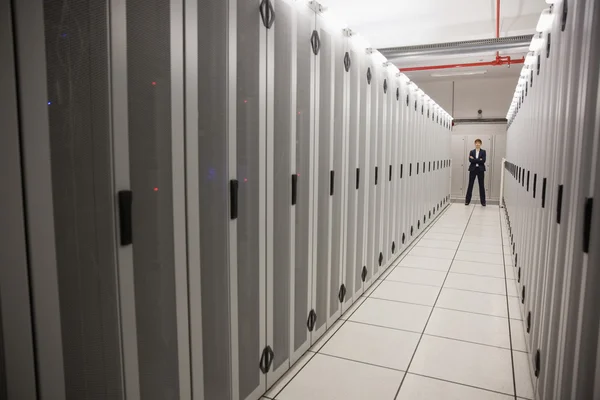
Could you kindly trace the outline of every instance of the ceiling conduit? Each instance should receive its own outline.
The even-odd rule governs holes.
[[[479,40],[413,46],[389,48],[378,49],[387,59],[393,62],[406,57],[425,56],[446,56],[462,54],[473,54],[489,52],[496,52],[496,56],[494,60],[485,62],[452,64],[405,68],[400,68],[400,72],[409,72],[431,70],[493,66],[499,66],[525,63],[525,58],[512,59],[510,56],[500,56],[500,51],[505,51],[509,50],[526,52],[531,42],[533,35],[525,35],[500,38],[500,0],[496,0],[496,38]]]

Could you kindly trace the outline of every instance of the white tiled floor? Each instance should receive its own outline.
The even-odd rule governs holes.
[[[373,285],[292,368],[266,395],[265,399],[288,400],[492,400],[533,399],[533,389],[528,365],[526,341],[511,255],[499,208],[495,206],[482,207],[453,204],[419,239],[417,243],[389,270],[383,273]]]

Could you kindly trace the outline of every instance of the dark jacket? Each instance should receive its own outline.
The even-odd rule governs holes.
[[[469,155],[469,159],[468,159],[470,163],[468,171],[486,171],[486,165],[485,167],[486,159],[486,151],[480,148],[479,159],[475,159],[476,155],[476,149],[474,149],[470,151]],[[476,164],[480,164],[477,168]]]

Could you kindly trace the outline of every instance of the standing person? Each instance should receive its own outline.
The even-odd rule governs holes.
[[[471,150],[469,154],[469,182],[465,201],[465,205],[470,205],[475,178],[477,177],[480,195],[481,205],[485,207],[486,203],[484,181],[484,176],[486,169],[485,163],[486,161],[486,151],[481,148],[482,141],[480,139],[476,139],[474,143],[475,145],[475,149]]]

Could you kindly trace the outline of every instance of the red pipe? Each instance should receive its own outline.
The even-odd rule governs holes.
[[[500,0],[497,0],[496,3],[496,38],[499,38],[500,36]]]
[[[411,72],[418,71],[435,70],[443,69],[466,68],[474,67],[493,66],[499,66],[516,64],[520,64],[524,63],[525,59],[523,58],[514,60],[509,56],[497,56],[495,60],[486,62],[467,63],[457,64],[438,65],[430,66],[415,67],[403,68],[400,69],[401,72]]]
[[[500,0],[496,0],[496,38],[499,38],[500,36]],[[497,51],[496,56],[499,57],[499,52],[498,53]]]
[[[525,59],[524,58],[512,60],[510,56],[500,56],[497,51],[495,60],[487,62],[467,63],[430,66],[417,67],[403,68],[399,70],[402,72],[409,72],[431,70],[463,68],[475,67],[492,66],[499,66],[524,63]],[[500,0],[496,0],[496,38],[500,38]]]

